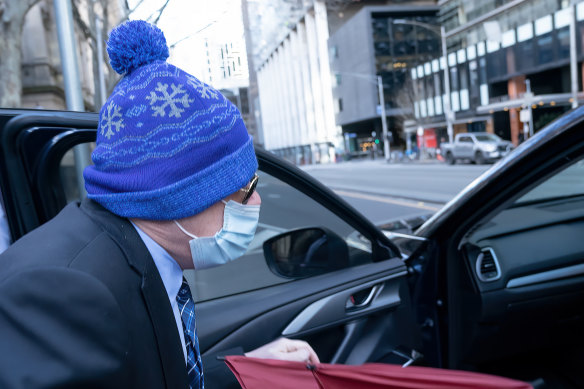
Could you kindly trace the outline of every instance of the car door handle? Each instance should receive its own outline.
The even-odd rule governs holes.
[[[393,275],[335,293],[313,302],[305,308],[294,318],[290,322],[282,332],[282,336],[294,336],[334,325],[345,323],[379,310],[392,308],[397,306],[401,303],[400,290],[400,285],[407,271],[401,271]],[[364,297],[355,304],[348,304],[353,296],[363,293]]]
[[[369,306],[376,296],[380,293],[383,288],[383,284],[377,284],[373,286],[359,291],[351,295],[346,302],[345,307],[347,311],[355,310]]]

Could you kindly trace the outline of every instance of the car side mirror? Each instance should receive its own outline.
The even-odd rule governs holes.
[[[349,267],[349,251],[345,240],[335,233],[323,227],[317,228],[306,228],[289,231],[266,240],[263,245],[264,253],[268,267],[275,274],[283,277],[296,279],[321,274]]]

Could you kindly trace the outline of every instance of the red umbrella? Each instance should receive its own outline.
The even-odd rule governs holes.
[[[371,363],[357,366],[351,365],[341,365],[321,364],[311,366],[298,362],[251,358],[242,356],[227,356],[226,362],[244,389],[263,389],[267,388],[290,389],[335,389],[340,388],[363,389],[493,389],[533,389],[531,385],[523,382],[501,377],[471,372],[411,366],[406,368],[396,365]]]

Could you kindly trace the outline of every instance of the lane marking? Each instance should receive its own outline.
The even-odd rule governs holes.
[[[423,202],[414,202],[405,200],[401,200],[384,197],[376,195],[366,194],[357,192],[353,192],[342,190],[338,190],[332,189],[337,195],[349,197],[366,200],[381,202],[390,204],[403,206],[433,211],[438,211],[443,207],[439,206],[428,205]]]

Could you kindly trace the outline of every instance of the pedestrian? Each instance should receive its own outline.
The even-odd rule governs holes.
[[[259,215],[261,199],[255,189],[257,182],[257,162],[252,142],[237,108],[217,91],[186,72],[166,62],[169,52],[163,32],[145,21],[129,21],[115,28],[110,34],[107,48],[112,68],[123,76],[100,111],[96,147],[92,155],[93,165],[85,168],[84,175],[88,199],[67,206],[52,220],[15,242],[0,258],[0,388],[203,388],[224,387],[229,382],[237,384],[233,376],[215,356],[209,356],[209,363],[201,358],[195,323],[196,314],[189,287],[181,274],[184,269],[202,269],[220,265],[233,260],[244,253],[254,235]],[[246,354],[251,356],[276,358],[317,363],[318,357],[306,342],[281,339]]]

